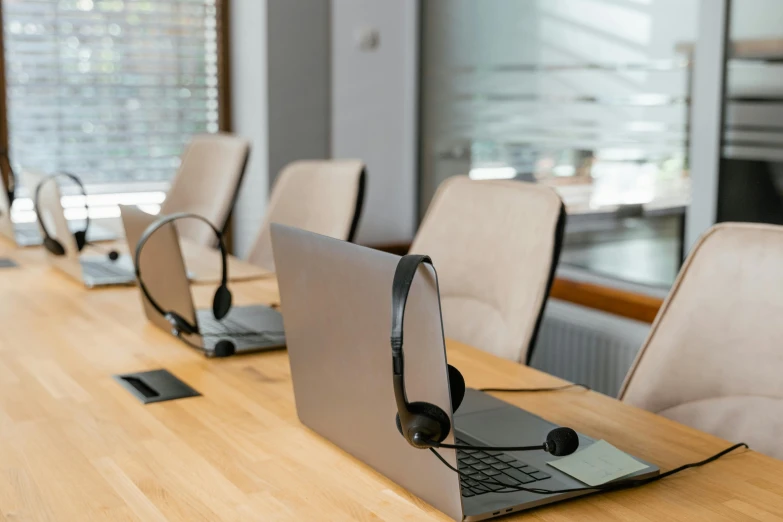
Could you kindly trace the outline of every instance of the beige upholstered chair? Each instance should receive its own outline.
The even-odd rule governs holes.
[[[438,273],[445,333],[449,337],[509,359],[527,363],[557,264],[565,219],[563,204],[554,190],[541,185],[516,181],[474,181],[462,175],[449,179],[441,184],[428,210],[411,248],[412,253],[430,255]]]
[[[269,226],[272,222],[293,226],[313,232],[339,239],[353,241],[359,221],[364,196],[365,166],[360,160],[304,160],[294,162],[286,166],[280,173],[273,188],[265,218],[256,240],[247,257],[248,261],[271,271],[275,271]]]
[[[161,214],[169,214],[179,212],[192,212],[204,216],[220,230],[225,230],[241,184],[249,155],[250,145],[246,140],[227,134],[207,134],[194,136],[183,154],[180,168],[161,207]],[[192,220],[177,222],[177,228],[180,235],[203,245],[215,245],[215,235],[202,223]]]
[[[783,459],[783,319],[783,227],[753,224],[720,224],[708,231],[693,249],[655,321],[650,334],[627,377],[619,397],[624,401],[728,440],[748,442],[750,448]]]

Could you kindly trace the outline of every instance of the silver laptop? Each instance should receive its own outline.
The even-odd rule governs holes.
[[[211,308],[196,309],[192,299],[188,277],[175,226],[169,223],[156,231],[145,244],[141,257],[141,275],[148,290],[164,310],[175,312],[197,328],[198,334],[183,335],[187,341],[210,352],[221,339],[233,341],[237,354],[283,348],[286,343],[281,313],[269,307],[261,305],[233,306],[227,316],[219,321],[215,319]],[[133,206],[120,206],[121,214],[127,240],[133,251],[144,232],[160,216],[152,216]],[[141,297],[146,317],[150,322],[167,332],[171,331],[171,325],[148,301],[142,293]]]
[[[55,255],[44,248],[47,259],[51,265],[74,278],[81,281],[89,288],[119,285],[130,285],[135,284],[132,261],[128,255],[121,255],[115,260],[109,259],[108,253],[96,254],[81,254],[78,250],[75,238],[69,227],[61,201],[61,194],[57,183],[52,182],[42,185],[39,200],[39,219],[43,220],[52,238],[56,239],[64,248],[65,254],[61,256]],[[28,185],[37,187],[41,180],[38,175],[27,173],[25,180]]]
[[[410,446],[395,427],[397,409],[393,390],[390,339],[392,281],[399,257],[282,225],[272,224],[272,242],[281,297],[296,405],[299,418],[305,425],[456,520],[482,520],[547,504],[588,493],[584,492],[545,495],[523,492],[504,493],[476,490],[467,480],[462,481],[430,452]],[[541,444],[555,425],[535,415],[479,391],[468,389],[457,414],[452,414],[439,296],[434,272],[431,266],[422,266],[411,288],[405,315],[406,388],[411,401],[434,402],[452,416],[453,431],[444,442],[454,444],[454,437],[472,445],[509,446]],[[552,490],[587,487],[546,463],[558,459],[546,452],[490,452],[486,460],[499,463],[499,473],[512,478],[518,475],[521,485]],[[452,466],[457,467],[458,452],[442,449],[438,451]],[[460,470],[466,472],[464,462],[482,452],[460,453]],[[659,471],[651,465],[634,477],[651,476]],[[579,434],[580,448],[588,447],[595,440]]]
[[[39,227],[35,221],[25,222],[12,222],[11,206],[6,190],[0,190],[0,234],[13,241],[20,247],[38,246],[42,244],[42,237]],[[92,242],[109,241],[116,240],[117,234],[105,227],[99,225],[91,224],[88,233],[88,241]],[[81,224],[68,221],[68,225],[72,233],[80,228]],[[36,179],[43,179],[43,176],[35,175],[30,177]]]

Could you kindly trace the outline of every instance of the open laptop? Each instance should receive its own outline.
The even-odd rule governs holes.
[[[196,309],[192,299],[188,277],[175,225],[168,223],[155,232],[147,241],[141,255],[141,274],[147,289],[164,310],[173,311],[197,327],[198,333],[192,335],[182,334],[188,342],[211,352],[220,340],[230,340],[235,344],[237,354],[283,348],[286,343],[281,313],[265,305],[233,306],[227,316],[219,321],[215,319],[211,308]],[[119,206],[127,240],[134,250],[144,232],[159,217],[150,215],[133,206]],[[141,294],[145,315],[151,323],[166,331],[171,331],[171,325]]]
[[[394,423],[397,410],[393,389],[390,338],[392,280],[400,257],[282,225],[271,224],[272,241],[285,324],[297,413],[305,425],[456,520],[483,520],[586,494],[582,492],[546,495],[523,492],[504,493],[475,490],[428,451],[414,448],[405,441]],[[455,436],[466,444],[496,446],[532,445],[542,443],[555,424],[477,390],[468,389],[457,414],[452,414],[440,303],[435,274],[431,266],[421,266],[410,291],[405,316],[406,390],[411,401],[425,401],[438,405],[451,416],[453,430],[444,442],[453,444]],[[519,471],[520,485],[551,490],[587,487],[547,463],[559,458],[543,451],[489,453],[500,466]],[[457,451],[441,449],[440,454],[453,466],[457,467]],[[660,470],[650,465],[634,477],[652,476]],[[579,434],[580,449],[591,445],[595,440]],[[460,470],[465,472],[466,453],[460,452]]]
[[[6,190],[0,190],[0,234],[13,241],[20,247],[37,246],[42,245],[43,239],[36,221],[26,222],[12,222],[11,204]],[[116,240],[116,234],[107,228],[91,224],[88,234],[88,241],[93,242]],[[68,222],[71,232],[80,229],[81,224]],[[29,179],[42,180],[44,176],[30,174]],[[36,185],[29,185],[32,194]]]
[[[61,194],[57,183],[52,182],[42,185],[38,203],[39,219],[43,220],[50,235],[64,247],[65,254],[61,256],[55,255],[45,249],[45,253],[50,264],[76,279],[81,281],[89,288],[118,285],[130,285],[135,283],[132,261],[128,255],[121,255],[115,260],[110,260],[107,254],[82,254],[78,250],[75,238],[69,227],[61,201]],[[25,180],[28,185],[37,187],[41,180],[38,175],[27,173]]]

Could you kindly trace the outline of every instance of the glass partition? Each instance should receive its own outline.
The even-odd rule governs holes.
[[[476,179],[510,178],[544,183],[557,189],[566,204],[569,217],[561,264],[645,285],[668,286],[673,281],[682,260],[682,219],[691,199],[687,154],[690,65],[688,46],[697,34],[699,0],[422,0],[420,211],[422,215],[439,183],[451,175],[467,174]]]

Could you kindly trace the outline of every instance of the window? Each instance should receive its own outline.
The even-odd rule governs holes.
[[[163,191],[178,167],[182,150],[193,134],[220,130],[220,84],[221,0],[2,0],[10,157],[16,170],[31,169],[47,173],[65,171],[76,173],[93,193],[139,193]]]

